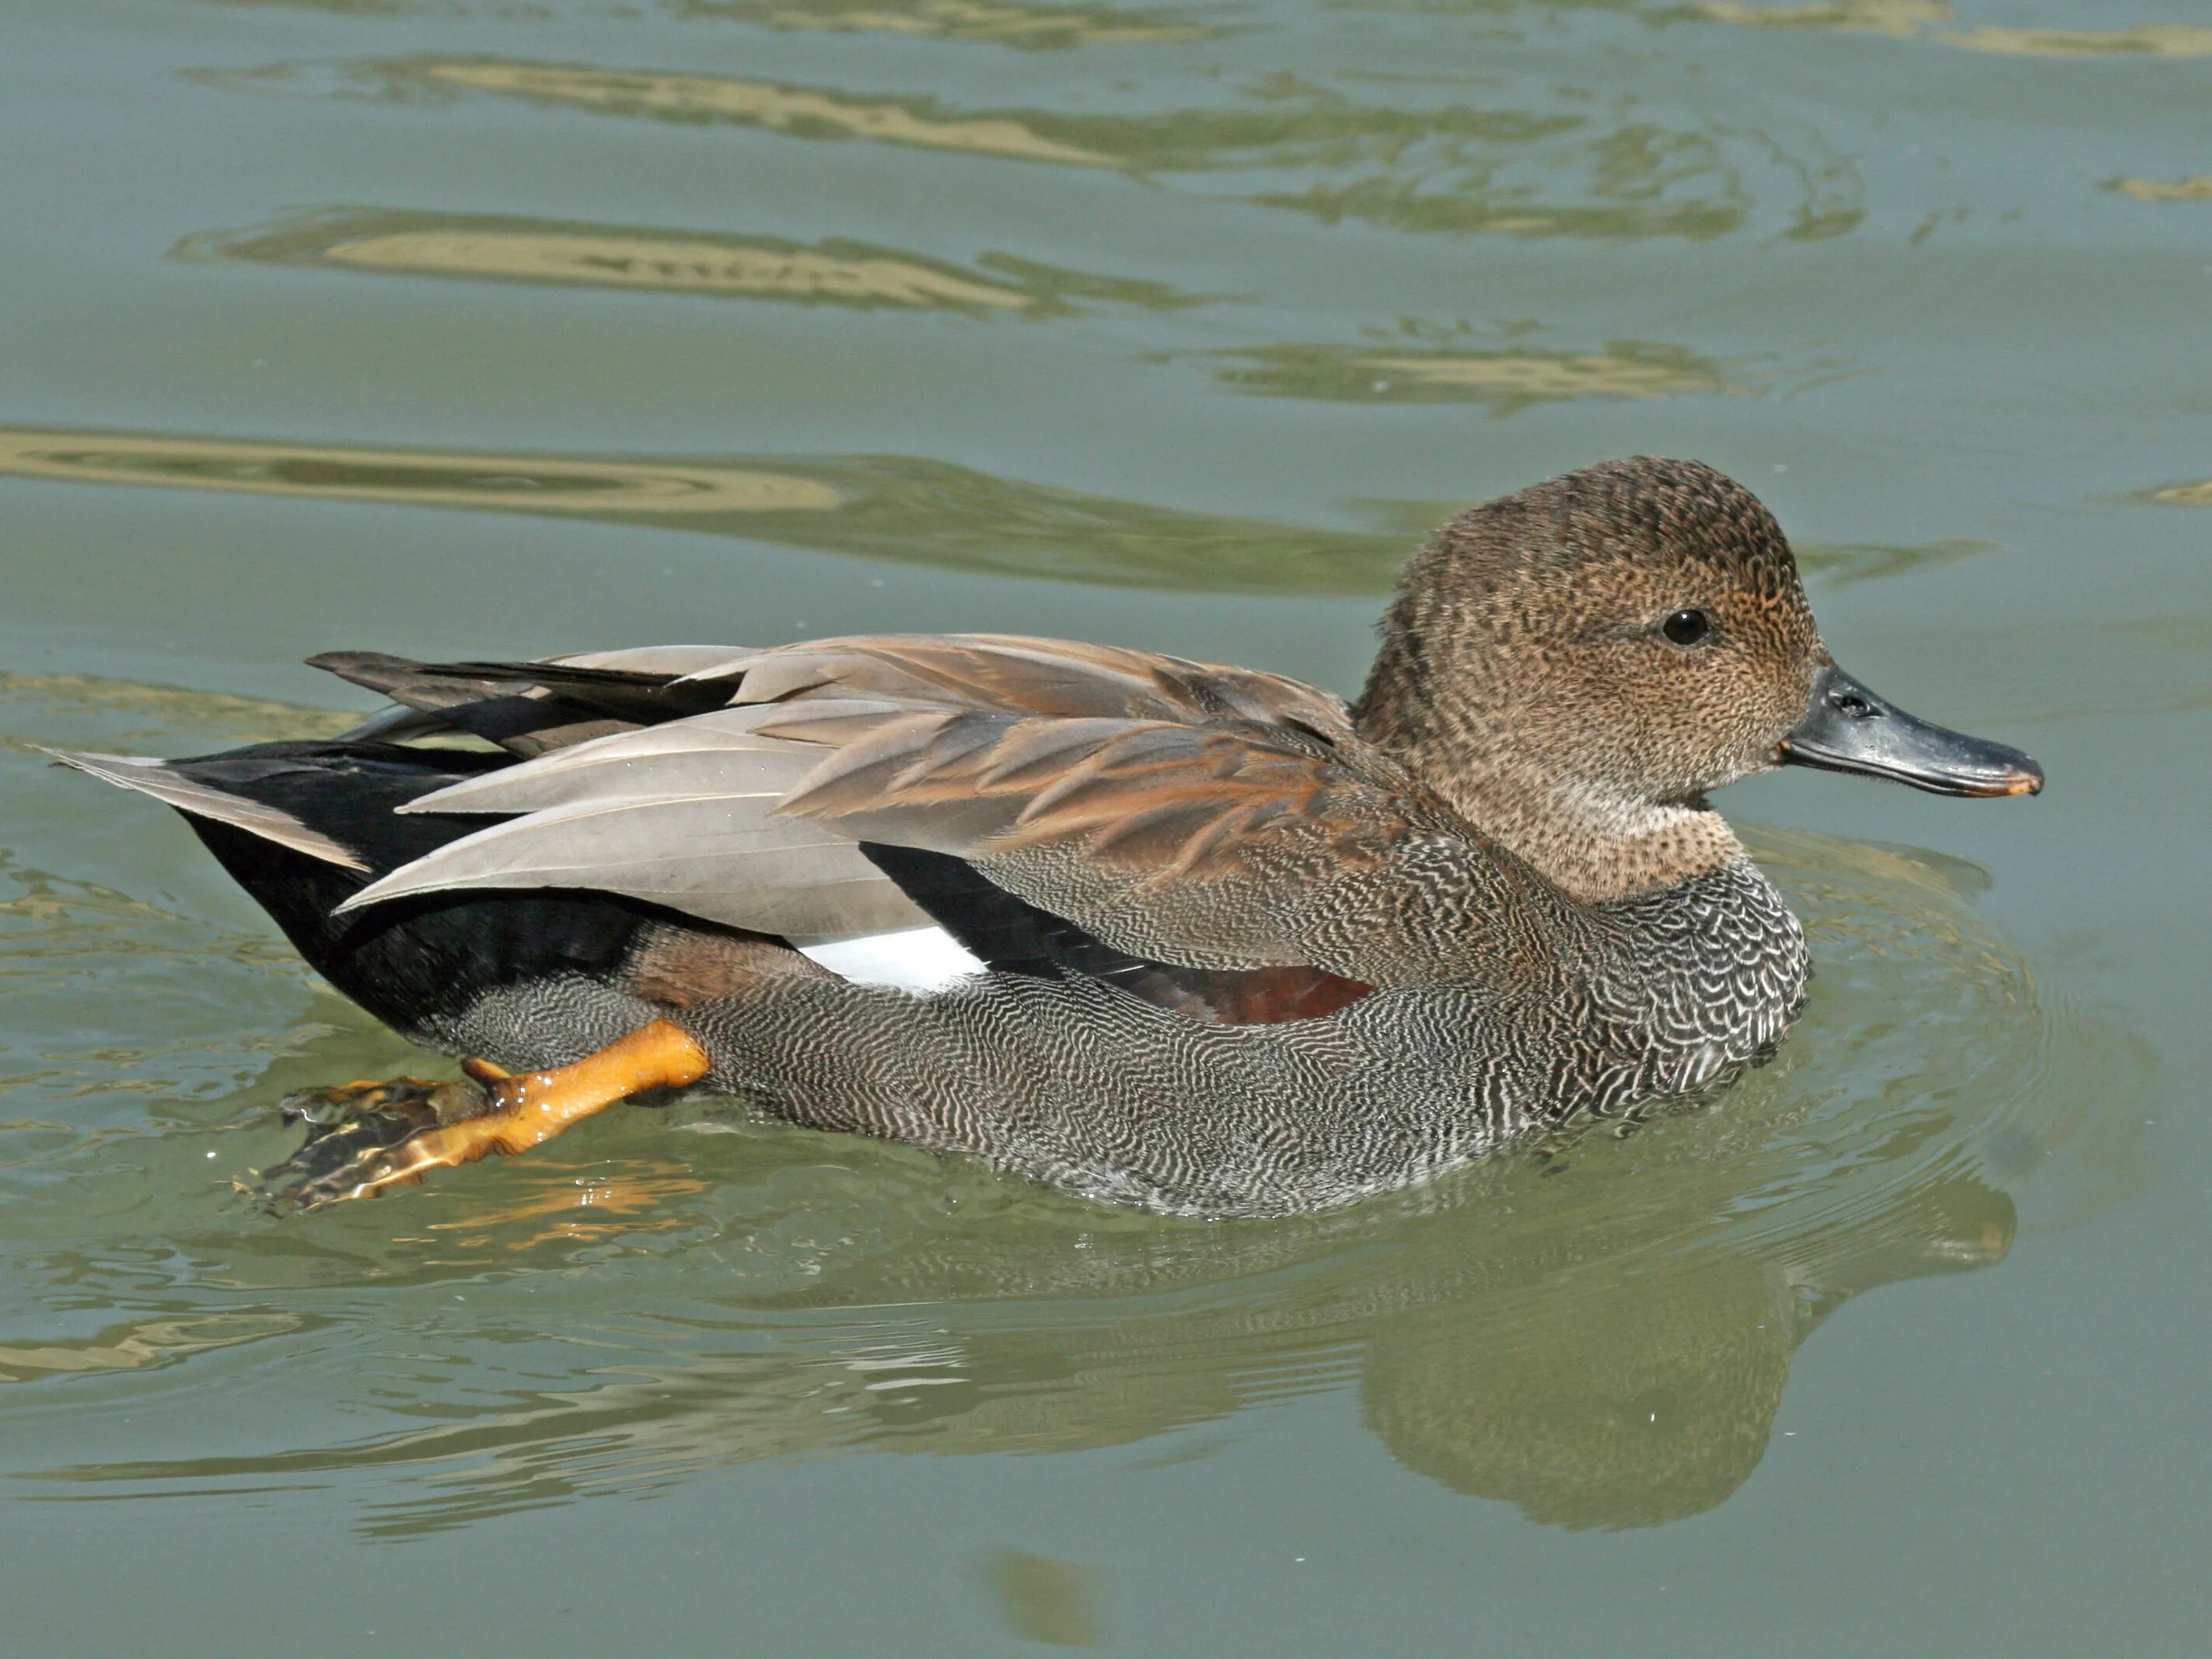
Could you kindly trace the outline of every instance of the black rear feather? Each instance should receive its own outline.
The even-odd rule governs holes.
[[[653,907],[611,895],[562,890],[423,896],[335,918],[335,908],[370,881],[490,822],[483,816],[398,814],[394,809],[430,792],[509,763],[507,755],[413,749],[374,743],[276,742],[170,763],[173,769],[210,787],[275,806],[356,852],[370,867],[367,873],[336,866],[223,823],[188,814],[187,820],[226,870],[268,912],[308,963],[345,995],[402,1031],[419,1031],[427,1016],[456,1016],[493,988],[570,974],[606,981],[617,976],[641,928],[665,916]]]
[[[307,659],[309,665],[384,695],[406,708],[436,715],[445,724],[528,757],[587,739],[724,707],[731,693],[726,684],[680,684],[677,676],[538,663],[478,662],[425,663],[376,652],[330,652]]]

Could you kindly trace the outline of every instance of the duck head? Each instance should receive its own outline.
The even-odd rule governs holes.
[[[1838,668],[1819,635],[1787,541],[1770,512],[1742,486],[1700,463],[1639,458],[1586,468],[1468,510],[1444,525],[1406,568],[1358,714],[1362,734],[1395,753],[1464,816],[1578,898],[1623,898],[1717,867],[1742,850],[1705,798],[1708,791],[1784,763],[1863,773],[1942,793],[1982,797],[2036,793],[2041,769],[2020,751],[1936,726],[1903,712]]]

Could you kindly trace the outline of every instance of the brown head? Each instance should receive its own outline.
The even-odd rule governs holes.
[[[1614,898],[1700,873],[1740,854],[1733,836],[1702,799],[1706,792],[1786,761],[1868,771],[1954,793],[2018,793],[2040,786],[2040,775],[2022,755],[1928,726],[1893,709],[1835,669],[1814,624],[1786,538],[1767,509],[1743,487],[1701,463],[1638,458],[1589,467],[1467,511],[1443,526],[1406,568],[1358,714],[1362,734],[1399,756],[1460,811],[1577,897]]]

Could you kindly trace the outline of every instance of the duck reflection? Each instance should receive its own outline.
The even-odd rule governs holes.
[[[2016,1226],[2013,1200],[1972,1175],[1952,1175],[1899,1194],[1889,1207],[1823,1241],[1811,1260],[1790,1263],[1732,1251],[1644,1262],[1628,1273],[1603,1258],[1562,1268],[1540,1285],[1548,1310],[1497,1329],[1483,1321],[1400,1316],[1385,1322],[1371,1342],[1363,1398],[1366,1421],[1402,1464],[1464,1493],[1513,1502],[1532,1520],[1575,1528],[1651,1526],[1719,1505],[1747,1480],[1764,1455],[1795,1351],[1810,1332],[1853,1294],[1899,1279],[1990,1265],[2007,1254]]]
[[[2001,1261],[2016,1231],[2013,1182],[2077,1131],[2085,1080],[2051,1075],[2051,1054],[2078,1056],[2109,1097],[2120,1074],[2078,1031],[2055,1043],[2026,964],[1976,921],[1964,898],[1986,878],[1968,865],[1766,831],[1757,851],[1810,921],[1823,974],[1812,1012],[1774,1063],[1705,1103],[1636,1126],[1602,1125],[1346,1212],[1211,1226],[1091,1206],[915,1152],[757,1127],[714,1105],[635,1115],[588,1166],[549,1165],[423,1206],[423,1231],[395,1240],[380,1217],[335,1218],[304,1256],[297,1228],[240,1233],[216,1276],[312,1311],[330,1274],[338,1323],[361,1318],[354,1276],[377,1285],[377,1320],[410,1351],[453,1354],[452,1376],[424,1373],[392,1430],[341,1445],[50,1471],[46,1479],[153,1490],[376,1469],[386,1501],[363,1517],[368,1534],[406,1538],[526,1507],[653,1489],[751,1462],[844,1453],[1049,1454],[1165,1441],[1167,1458],[1205,1455],[1204,1425],[1255,1420],[1287,1397],[1350,1389],[1368,1429],[1408,1472],[1562,1528],[1650,1527],[1711,1510],[1743,1486],[1760,1463],[1798,1347],[1851,1297],[1887,1284]],[[532,1336],[538,1298],[499,1296],[500,1282],[546,1285],[548,1272],[596,1299]],[[328,1055],[295,1060],[302,1076],[328,1073]],[[286,1361],[295,1377],[325,1364],[311,1353]]]
[[[1401,1465],[1465,1495],[1512,1502],[1532,1521],[1573,1528],[1648,1527],[1707,1511],[1741,1488],[1763,1457],[1794,1355],[1803,1340],[1851,1295],[1899,1279],[1986,1266],[2003,1258],[2016,1227],[2013,1200],[1972,1174],[1935,1176],[1806,1249],[1778,1257],[1717,1240],[1661,1242],[1681,1212],[1650,1213],[1621,1228],[1538,1226],[1495,1243],[1463,1219],[1407,1233],[1386,1269],[1350,1274],[1328,1298],[1292,1294],[1236,1312],[1224,1309],[1056,1333],[1057,1341],[988,1328],[882,1343],[813,1368],[781,1424],[757,1419],[763,1375],[749,1366],[662,1372],[649,1386],[689,1393],[694,1411],[720,1418],[734,1410],[760,1439],[743,1452],[690,1438],[704,1424],[685,1413],[656,1425],[657,1453],[678,1464],[852,1445],[935,1452],[1066,1451],[1123,1443],[1264,1405],[1270,1398],[1356,1378],[1364,1421]],[[488,1468],[462,1478],[489,1481],[479,1501],[505,1483]],[[617,1403],[594,1390],[601,1413]]]
[[[514,1510],[608,1492],[645,1490],[738,1463],[854,1450],[953,1455],[1067,1452],[1131,1444],[1321,1388],[1356,1386],[1364,1423],[1402,1467],[1468,1496],[1510,1502],[1533,1522],[1577,1528],[1648,1527],[1708,1511],[1741,1488],[1763,1458],[1796,1350],[1850,1297],[1896,1280],[1984,1267],[2003,1258],[2016,1226],[2013,1200],[1971,1172],[1930,1173],[1831,1233],[1786,1245],[1682,1235],[1685,1194],[1610,1229],[1575,1205],[1577,1223],[1486,1228],[1474,1216],[1433,1217],[1389,1240],[1354,1229],[1336,1240],[1354,1260],[1312,1261],[1328,1240],[1256,1242],[1210,1252],[1221,1279],[1164,1267],[1137,1243],[1042,1273],[1031,1243],[953,1264],[928,1255],[856,1267],[804,1297],[763,1299],[722,1334],[776,1333],[749,1351],[661,1364],[626,1359],[617,1377],[510,1409],[327,1451],[78,1471],[79,1479],[198,1481],[378,1466],[417,1468],[436,1478],[368,1520],[368,1533],[407,1537]],[[1073,1310],[1037,1304],[1108,1295],[1119,1286],[1128,1301]],[[875,1310],[858,1326],[820,1316],[842,1302]]]

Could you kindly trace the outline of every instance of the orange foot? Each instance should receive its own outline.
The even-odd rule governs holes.
[[[263,1174],[257,1193],[271,1210],[287,1213],[380,1194],[393,1185],[418,1184],[428,1170],[473,1162],[489,1154],[524,1152],[621,1099],[650,1089],[686,1086],[707,1074],[709,1059],[693,1039],[670,1022],[658,1019],[582,1061],[553,1070],[512,1074],[478,1060],[463,1063],[472,1081],[435,1084],[412,1079],[355,1084],[287,1099],[286,1109],[319,1126],[297,1154]]]

